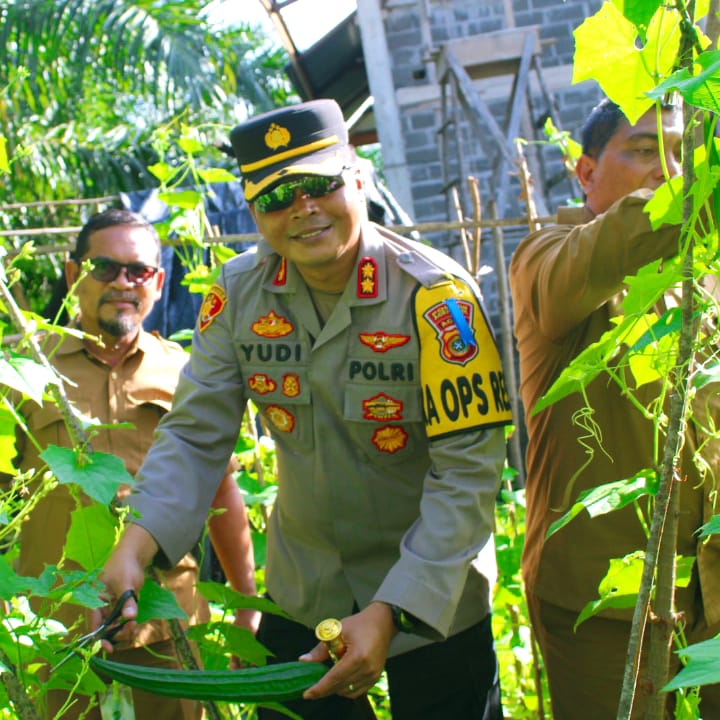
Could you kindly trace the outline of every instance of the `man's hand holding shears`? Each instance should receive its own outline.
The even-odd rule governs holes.
[[[106,586],[109,605],[92,613],[92,626],[97,629],[106,624],[108,619],[114,612],[109,614],[113,601],[121,599],[128,591],[133,591],[125,600],[120,609],[120,614],[114,621],[120,626],[113,638],[117,640],[130,641],[136,633],[137,597],[145,579],[145,572],[158,550],[158,546],[153,537],[143,528],[136,524],[130,524],[125,529],[117,545],[104,567],[100,578]],[[113,646],[109,639],[103,639],[102,648],[108,652],[113,652]]]

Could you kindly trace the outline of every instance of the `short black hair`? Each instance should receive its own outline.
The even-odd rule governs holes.
[[[629,122],[617,104],[605,97],[599,104],[594,107],[581,129],[582,153],[591,157],[596,157],[600,155],[609,141],[617,131],[621,122]]]
[[[603,151],[610,140],[615,134],[622,122],[629,123],[628,119],[617,104],[606,97],[592,109],[581,129],[581,141],[583,154],[597,158]],[[662,104],[662,111],[680,110],[681,106],[675,102],[667,101]]]
[[[79,262],[88,253],[90,237],[93,233],[109,227],[120,226],[142,227],[147,230],[156,242],[159,258],[161,246],[159,236],[154,226],[138,213],[120,208],[111,208],[91,216],[79,231],[74,249],[70,254],[70,259]]]

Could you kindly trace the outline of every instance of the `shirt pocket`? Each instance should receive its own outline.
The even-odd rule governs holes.
[[[392,464],[406,462],[426,446],[423,411],[419,388],[415,386],[407,386],[391,385],[383,386],[353,383],[345,384],[343,413],[347,423],[348,431],[361,451],[369,457],[381,457],[383,463]]]
[[[243,367],[246,396],[258,409],[266,426],[272,433],[276,441],[291,446],[295,445],[304,450],[312,449],[314,445],[311,400],[312,396],[305,368],[276,367],[265,365]]]

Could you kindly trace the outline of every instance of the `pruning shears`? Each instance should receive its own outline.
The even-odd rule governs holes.
[[[69,645],[63,648],[59,648],[55,653],[64,652],[66,653],[62,659],[50,669],[51,673],[58,669],[74,655],[78,650],[87,646],[98,640],[110,640],[124,627],[125,621],[115,624],[121,619],[123,607],[128,599],[132,597],[137,603],[137,596],[133,589],[128,589],[122,593],[109,616],[103,622],[98,628],[73,640]]]

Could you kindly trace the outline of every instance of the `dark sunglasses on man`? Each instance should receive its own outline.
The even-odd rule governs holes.
[[[124,268],[128,282],[138,286],[143,286],[149,283],[158,272],[159,268],[138,262],[124,263],[119,262],[104,256],[88,258],[90,265],[89,273],[93,279],[99,282],[106,283],[113,282],[119,275]]]
[[[343,176],[327,176],[313,175],[290,180],[279,184],[255,198],[253,204],[256,210],[261,213],[268,213],[286,209],[293,204],[297,191],[306,196],[313,198],[319,198],[327,196],[344,186],[345,182]]]

